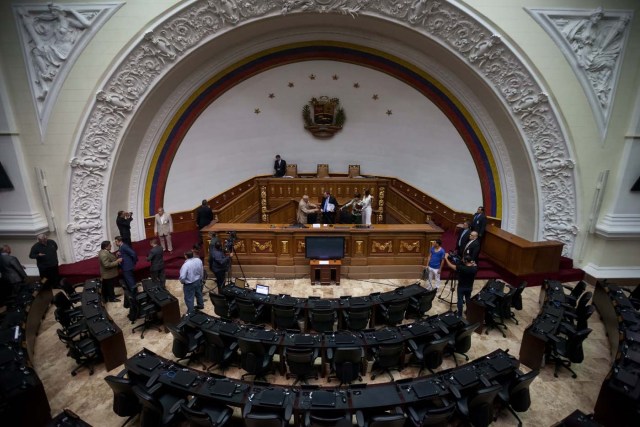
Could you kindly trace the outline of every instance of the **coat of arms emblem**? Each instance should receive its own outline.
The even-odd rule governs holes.
[[[305,128],[318,138],[330,138],[337,132],[341,130],[346,118],[343,108],[340,107],[340,102],[338,98],[330,98],[327,96],[322,96],[318,98],[312,98],[309,103],[303,107],[303,117]]]

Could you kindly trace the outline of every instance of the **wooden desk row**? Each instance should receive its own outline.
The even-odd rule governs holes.
[[[549,335],[555,336],[564,316],[564,309],[562,305],[565,301],[564,289],[561,283],[556,281],[545,281],[540,290],[540,297],[543,302],[539,314],[525,330],[522,338],[519,357],[521,362],[532,369],[538,369],[542,367]]]
[[[613,425],[624,427],[637,425],[640,411],[640,312],[637,307],[633,305],[621,287],[610,284],[598,282],[594,293],[593,302],[601,316],[611,343],[611,348],[615,355],[611,370],[603,382],[595,407],[594,414],[595,420],[606,426]]]
[[[266,329],[253,325],[245,325],[200,313],[196,313],[185,316],[182,324],[188,325],[195,330],[214,332],[224,338],[227,343],[243,339],[260,342],[267,347],[276,346],[281,356],[283,356],[286,348],[291,347],[318,348],[321,352],[323,368],[327,362],[327,350],[342,347],[358,347],[366,349],[385,345],[402,344],[404,351],[409,340],[423,341],[448,336],[453,340],[457,332],[467,324],[464,320],[452,312],[448,312],[417,321],[411,324],[383,328],[378,330],[370,329],[361,332],[341,331],[330,333],[301,333],[290,330],[276,330]],[[281,357],[280,372],[285,373],[284,357]]]
[[[305,318],[308,318],[308,312],[313,308],[331,309],[338,313],[338,329],[344,329],[342,312],[351,309],[365,310],[371,309],[369,326],[376,327],[376,311],[381,304],[387,304],[412,298],[419,298],[428,291],[417,283],[407,286],[398,288],[392,291],[381,293],[374,293],[368,296],[360,297],[345,296],[338,298],[321,299],[317,298],[296,298],[286,294],[274,295],[265,295],[256,293],[254,289],[241,288],[234,285],[223,288],[223,294],[229,299],[242,298],[251,300],[256,304],[263,304],[270,308],[269,313],[273,316],[272,308],[277,307],[285,308],[290,307],[303,310]],[[271,324],[274,325],[274,320],[271,316]]]
[[[144,387],[153,387],[148,382],[152,377],[163,385],[163,389],[178,395],[197,397],[206,405],[206,401],[214,401],[219,404],[240,407],[250,404],[252,408],[294,414],[297,426],[305,412],[324,413],[349,413],[355,415],[357,411],[380,410],[412,406],[418,407],[436,399],[445,398],[456,399],[471,395],[474,390],[485,385],[486,380],[504,384],[511,381],[519,364],[518,360],[502,350],[497,350],[458,368],[442,371],[435,375],[382,384],[358,384],[345,388],[308,386],[294,387],[283,385],[247,382],[195,370],[163,358],[146,349],[126,361],[125,366],[132,381]]]
[[[18,425],[30,426],[45,425],[51,418],[49,403],[42,383],[34,369],[31,361],[33,357],[35,336],[52,298],[52,288],[35,283],[22,285],[12,304],[5,313],[0,328],[0,395],[2,399],[0,406],[0,419],[3,425],[20,426]]]

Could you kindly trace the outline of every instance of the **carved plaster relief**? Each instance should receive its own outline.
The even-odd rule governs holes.
[[[600,7],[594,10],[576,9],[527,9],[528,13],[542,26],[558,46],[568,61],[583,87],[597,122],[601,137],[604,139],[608,125],[625,47],[627,42],[632,11],[606,11]]]
[[[41,138],[44,136],[50,115],[58,93],[76,59],[91,39],[108,19],[125,3],[123,2],[86,4],[79,3],[69,4],[59,4],[55,3],[39,4],[13,5],[14,14],[19,34],[40,130]]]
[[[282,14],[309,13],[334,13],[350,15],[356,19],[360,15],[374,16],[407,26],[438,42],[463,60],[491,86],[507,108],[523,136],[535,173],[540,221],[538,238],[560,240],[565,244],[564,253],[571,255],[576,232],[576,208],[575,171],[561,125],[553,106],[531,70],[522,60],[516,50],[472,13],[454,4],[430,0],[416,0],[412,2],[398,2],[351,0],[274,0],[267,2],[259,0],[196,0],[180,9],[176,9],[163,21],[136,42],[102,86],[102,93],[96,98],[75,147],[70,186],[69,224],[66,229],[71,236],[75,260],[94,256],[103,237],[106,221],[104,208],[109,177],[85,161],[97,158],[105,160],[111,165],[111,157],[136,109],[153,86],[183,56],[213,38],[221,29],[250,20]]]

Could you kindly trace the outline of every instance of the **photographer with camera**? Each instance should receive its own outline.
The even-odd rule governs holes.
[[[461,262],[459,258],[446,253],[445,260],[449,268],[456,271],[458,280],[457,295],[457,314],[462,317],[463,305],[466,300],[467,305],[469,304],[474,282],[478,268],[473,259],[468,256],[464,257]],[[456,263],[452,262],[454,261],[459,261]]]
[[[221,241],[215,241],[213,249],[209,255],[209,265],[216,278],[218,293],[220,294],[224,286],[226,273],[228,271],[231,260],[230,255],[228,255],[223,251]],[[224,245],[227,247],[230,245]],[[233,247],[231,244],[231,250]]]

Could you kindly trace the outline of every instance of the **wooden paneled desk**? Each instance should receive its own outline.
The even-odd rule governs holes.
[[[563,243],[556,241],[531,242],[527,240],[494,226],[488,226],[482,242],[482,252],[495,263],[517,276],[521,276],[534,273],[558,272]]]
[[[310,275],[312,284],[329,285],[340,285],[340,271],[342,263],[340,260],[312,260],[310,263]]]
[[[309,259],[305,258],[305,236],[333,236],[345,238],[345,255],[342,260],[342,275],[348,274],[350,278],[369,277],[393,277],[401,272],[405,275],[396,277],[418,277],[425,261],[425,257],[431,241],[441,237],[443,230],[439,227],[426,224],[375,224],[369,228],[358,228],[352,225],[338,224],[330,226],[310,227],[299,228],[283,224],[219,223],[202,228],[203,242],[208,243],[208,231],[216,232],[222,243],[226,243],[229,231],[237,231],[237,238],[234,245],[235,255],[233,259],[233,267],[239,262],[246,273],[271,277],[286,274],[300,277],[309,273]],[[203,245],[208,251],[208,244]]]

